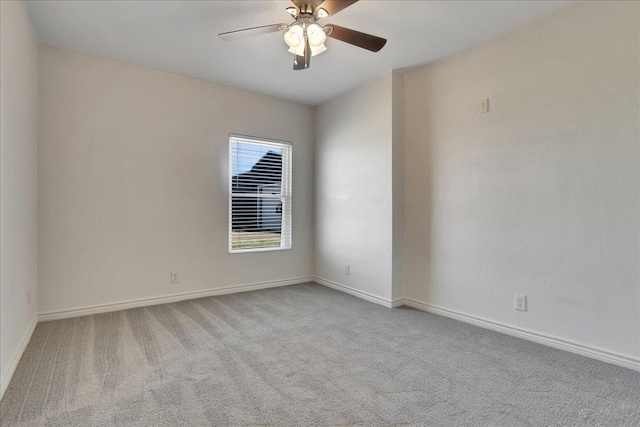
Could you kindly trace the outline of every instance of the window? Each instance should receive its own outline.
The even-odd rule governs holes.
[[[291,249],[291,230],[291,144],[235,135],[231,135],[229,140],[230,166],[229,227],[229,253]]]

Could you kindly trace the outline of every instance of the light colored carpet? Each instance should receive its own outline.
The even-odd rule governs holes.
[[[389,310],[313,283],[196,300],[39,324],[0,406],[1,425],[99,426],[112,425],[146,426],[253,425],[480,425],[503,426],[534,425],[585,425],[640,426],[640,373],[589,359],[430,314],[404,308]]]

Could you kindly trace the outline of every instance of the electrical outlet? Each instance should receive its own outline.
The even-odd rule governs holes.
[[[479,112],[480,113],[487,113],[489,110],[489,99],[482,99],[480,103]]]
[[[28,307],[30,310],[31,306],[31,296],[30,291],[28,291],[27,298]]]
[[[346,266],[345,264],[344,270],[344,274],[346,275],[350,275],[350,266],[348,263]]]
[[[516,310],[523,311],[527,311],[527,303],[526,299],[527,297],[525,295],[515,294],[514,303],[514,307]]]
[[[179,283],[179,277],[177,272],[172,272],[171,275],[171,282],[172,284],[176,284]]]

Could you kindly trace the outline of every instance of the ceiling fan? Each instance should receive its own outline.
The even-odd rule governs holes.
[[[284,31],[284,41],[289,47],[288,51],[294,54],[293,70],[299,70],[310,68],[310,58],[327,50],[325,43],[327,36],[377,53],[386,43],[386,39],[332,24],[322,25],[317,21],[323,18],[333,15],[357,2],[359,0],[292,0],[293,5],[285,9],[295,18],[294,22],[290,24],[282,23],[249,28],[222,33],[218,34],[221,39],[228,41],[280,31]]]

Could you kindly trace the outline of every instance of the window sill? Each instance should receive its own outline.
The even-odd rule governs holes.
[[[261,252],[282,251],[290,250],[293,248],[291,247],[273,247],[271,248],[262,248],[244,249],[230,250],[229,249],[228,254],[232,255],[233,254],[250,253]]]

